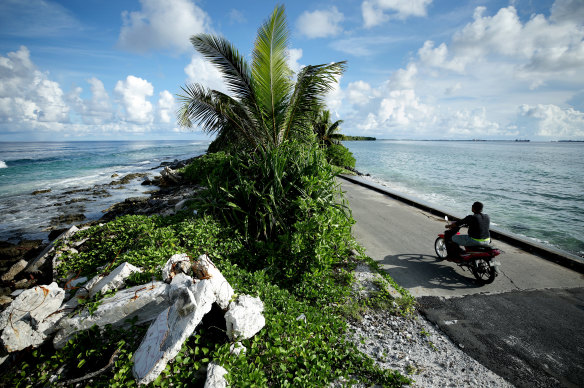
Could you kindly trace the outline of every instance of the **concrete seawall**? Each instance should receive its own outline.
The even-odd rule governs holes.
[[[534,242],[524,237],[493,227],[491,230],[491,236],[496,239],[502,241],[545,259],[549,260],[580,273],[584,273],[584,259],[565,251]],[[448,216],[450,220],[459,220],[459,217],[437,207],[415,198],[399,193],[393,191],[386,187],[358,176],[339,175],[341,178],[358,185],[362,186],[400,201],[411,206],[440,217]]]

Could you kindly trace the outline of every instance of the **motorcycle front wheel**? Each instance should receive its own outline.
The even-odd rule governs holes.
[[[496,271],[495,267],[490,265],[489,261],[488,261],[483,258],[479,258],[474,261],[474,265],[471,266],[471,270],[473,274],[477,280],[481,285],[489,284],[493,282],[496,276]]]
[[[435,251],[439,259],[445,259],[447,256],[447,251],[446,244],[444,238],[440,237],[438,237],[435,241]]]

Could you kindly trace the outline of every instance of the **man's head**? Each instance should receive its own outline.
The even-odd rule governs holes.
[[[483,204],[482,203],[477,201],[473,203],[472,208],[473,213],[482,213],[483,208]]]

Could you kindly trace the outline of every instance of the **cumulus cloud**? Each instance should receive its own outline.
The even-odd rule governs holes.
[[[153,95],[154,87],[146,80],[130,75],[123,81],[119,81],[117,82],[114,90],[121,98],[120,102],[124,108],[126,121],[142,124],[147,124],[153,122],[153,108],[151,103],[146,99]]]
[[[344,19],[344,15],[334,6],[327,10],[318,10],[311,12],[306,11],[299,16],[297,23],[297,27],[301,34],[309,38],[321,38],[335,36],[342,32],[342,28],[340,24]]]
[[[64,99],[64,94],[60,86],[57,82],[50,80],[47,73],[39,71],[30,59],[30,51],[22,45],[17,52],[8,52],[6,57],[0,56],[0,121],[14,122],[25,121],[48,122],[67,122],[69,118],[69,108]]]
[[[567,21],[576,23],[581,25],[584,18],[584,3],[580,0],[556,0],[551,8],[551,14],[550,19],[556,22],[563,22]]]
[[[365,0],[362,4],[362,14],[365,28],[370,28],[383,23],[393,18],[402,20],[412,16],[423,17],[427,15],[427,8],[432,2],[432,0]]]
[[[502,130],[497,122],[491,121],[488,119],[485,107],[482,107],[470,110],[466,109],[458,110],[452,113],[447,114],[442,117],[440,126],[446,129],[447,134],[453,137],[457,137],[462,136],[468,138],[479,137],[489,137],[506,134],[504,130]]]
[[[375,90],[367,83],[363,81],[357,81],[348,84],[346,95],[349,102],[354,105],[361,106],[368,104],[375,96],[377,94]]]
[[[491,60],[502,61],[514,64],[518,73],[523,72],[523,77],[527,78],[525,73],[529,73],[536,77],[546,74],[551,77],[556,77],[558,72],[572,72],[584,70],[584,28],[580,25],[574,24],[571,18],[564,16],[558,16],[546,19],[544,15],[534,15],[527,22],[522,23],[514,6],[500,9],[494,16],[486,16],[486,7],[476,7],[472,21],[454,35],[449,47],[444,42],[436,47],[434,42],[428,40],[418,52],[420,61],[427,66],[451,70],[461,73],[467,71],[469,65]],[[574,9],[584,9],[584,3],[575,4],[567,1],[561,1],[555,4],[563,4],[576,14],[583,12]]]
[[[522,104],[519,109],[521,115],[534,120],[537,128],[537,135],[553,139],[566,139],[575,138],[584,139],[584,112],[579,111],[572,108],[563,109],[558,106],[550,104],[545,105],[543,104],[532,105]]]
[[[293,72],[298,73],[302,68],[304,66],[300,64],[299,61],[303,54],[303,50],[301,49],[290,48],[288,52],[288,65]]]
[[[159,94],[158,107],[159,118],[160,122],[165,123],[169,123],[173,120],[175,101],[173,95],[169,91],[165,90]]]
[[[337,119],[340,118],[339,112],[342,106],[343,101],[344,97],[344,92],[340,86],[342,76],[337,76],[336,81],[333,85],[332,88],[325,97],[325,103],[327,107],[334,115]]]
[[[191,46],[189,39],[192,35],[210,31],[210,17],[191,0],[140,0],[142,8],[140,11],[131,12],[125,11],[122,14],[123,23],[118,42],[121,47],[131,52],[146,52],[150,50],[165,49],[171,49],[181,52],[189,50]]]
[[[188,83],[198,83],[206,87],[226,93],[227,92],[227,88],[225,84],[221,73],[214,65],[199,54],[195,54],[191,57],[191,61],[184,69]]]

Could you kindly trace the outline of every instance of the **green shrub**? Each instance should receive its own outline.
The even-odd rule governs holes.
[[[209,178],[215,174],[220,173],[228,162],[230,158],[230,156],[224,152],[217,152],[215,153],[208,153],[194,160],[192,163],[185,167],[183,171],[184,177],[188,182],[196,184],[205,184]]]
[[[337,166],[354,168],[356,161],[352,154],[346,147],[341,144],[333,144],[329,146],[325,149],[327,161],[332,164]]]
[[[342,199],[339,186],[335,179],[336,171],[326,160],[321,150],[315,145],[309,148],[295,143],[288,143],[273,149],[241,154],[230,160],[229,166],[225,165],[221,173],[210,178],[208,190],[203,194],[198,205],[201,211],[211,213],[240,232],[248,248],[258,254],[245,264],[250,269],[270,267],[275,277],[291,278],[308,270],[328,268],[347,252],[347,242],[351,241],[350,228],[352,221],[348,208]]]

